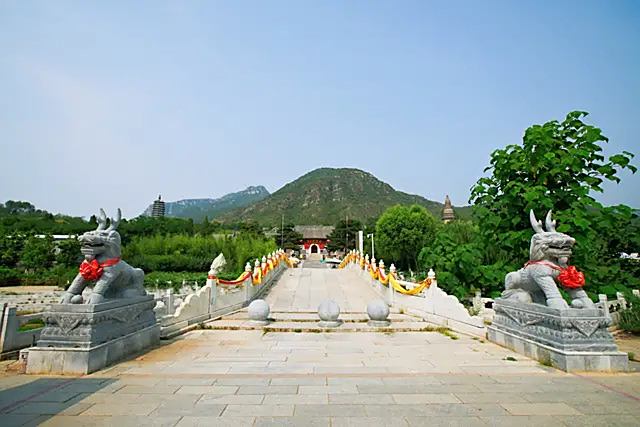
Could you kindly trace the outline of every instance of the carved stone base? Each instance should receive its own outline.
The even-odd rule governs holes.
[[[626,353],[619,352],[611,334],[607,331],[610,321],[600,309],[554,309],[543,305],[500,299],[496,299],[494,305],[495,315],[492,324],[487,328],[489,340],[539,361],[566,371],[628,371],[628,357]]]
[[[44,316],[45,326],[35,347],[30,348],[27,363],[27,373],[70,374],[84,374],[96,371],[130,355],[137,353],[159,342],[160,329],[153,310],[155,303],[153,296],[148,295],[129,299],[115,300],[93,305],[83,304],[53,304]]]
[[[154,325],[128,335],[110,341],[91,348],[45,347],[33,347],[28,350],[26,374],[79,375],[85,375],[102,369],[129,356],[140,353],[159,343],[160,337],[160,325]]]

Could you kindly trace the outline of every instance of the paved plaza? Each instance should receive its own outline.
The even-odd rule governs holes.
[[[420,332],[359,332],[355,333],[265,332],[258,330],[196,330],[169,341],[146,354],[85,377],[48,377],[17,375],[0,377],[0,426],[34,425],[65,426],[87,425],[244,426],[289,425],[312,426],[487,426],[566,426],[640,426],[640,374],[568,374],[548,367],[496,345],[458,333]],[[324,269],[288,270],[267,298],[274,309],[303,316],[329,295],[350,312],[362,312],[369,299],[377,297],[364,281],[350,280],[349,272]]]

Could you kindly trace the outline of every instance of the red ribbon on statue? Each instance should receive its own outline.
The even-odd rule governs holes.
[[[98,280],[102,275],[104,271],[104,267],[112,266],[120,262],[120,258],[114,258],[106,260],[104,263],[99,263],[95,258],[91,262],[84,260],[81,264],[79,268],[79,272],[85,280],[94,281]]]
[[[525,268],[530,265],[540,264],[545,265],[555,270],[560,271],[560,273],[557,277],[557,279],[563,287],[574,289],[582,287],[585,285],[585,277],[583,273],[577,270],[575,266],[568,266],[567,268],[563,268],[553,263],[543,260],[538,261],[530,261],[525,264]]]

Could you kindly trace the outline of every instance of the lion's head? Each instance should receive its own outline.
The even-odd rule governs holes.
[[[96,230],[89,231],[78,237],[81,244],[81,251],[87,261],[97,258],[101,260],[120,257],[121,253],[121,238],[119,234],[116,230],[121,220],[121,209],[117,210],[116,218],[110,220],[110,224],[107,228],[107,218],[103,209],[100,209],[100,214],[97,219],[98,223]]]
[[[569,258],[572,254],[572,250],[575,243],[575,239],[566,234],[555,231],[556,221],[551,219],[552,211],[547,212],[545,221],[546,231],[542,228],[542,221],[537,220],[532,209],[530,215],[531,225],[536,233],[532,236],[530,248],[530,260],[534,261],[541,260],[548,260],[562,266],[566,266]]]

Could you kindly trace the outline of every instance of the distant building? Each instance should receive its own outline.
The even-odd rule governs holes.
[[[453,209],[452,204],[448,195],[446,195],[442,214],[442,220],[445,224],[455,219],[455,213]]]
[[[302,235],[301,247],[309,254],[316,253],[322,253],[325,249],[328,242],[328,236],[333,232],[334,226],[319,226],[315,225],[311,226],[304,225],[306,226],[295,226],[294,230]]]
[[[157,218],[158,217],[164,217],[165,215],[165,202],[161,200],[161,195],[159,195],[157,201],[156,199],[153,203],[151,214],[151,217]]]

